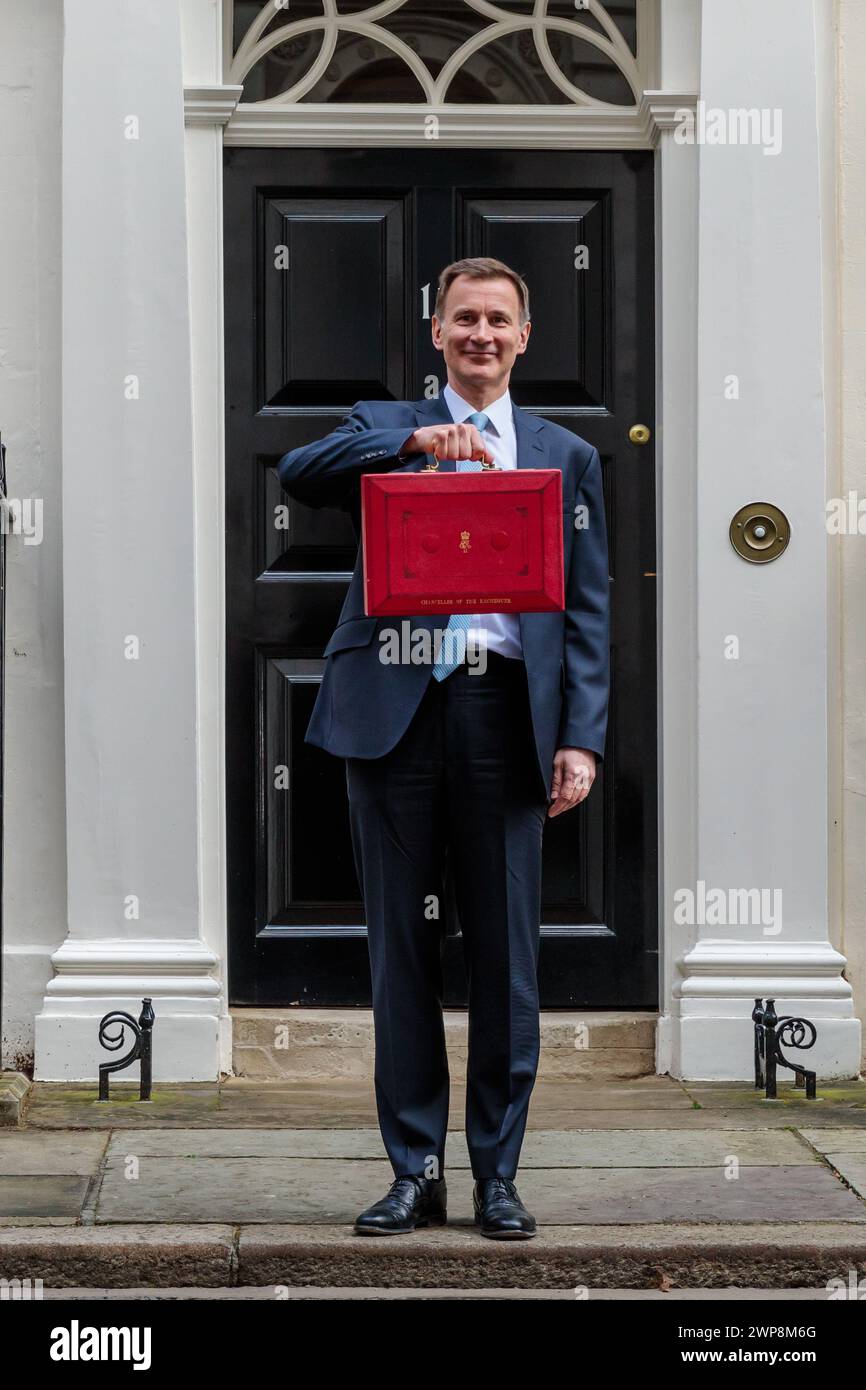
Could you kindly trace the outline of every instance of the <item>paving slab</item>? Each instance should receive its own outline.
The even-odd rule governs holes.
[[[808,1222],[839,1220],[866,1223],[866,1205],[840,1183],[829,1170],[818,1166],[741,1167],[738,1178],[728,1178],[722,1165],[712,1168],[655,1168],[530,1170],[521,1177],[519,1188],[523,1200],[541,1224],[656,1223],[695,1221],[740,1223],[757,1221]]]
[[[728,1082],[699,1082],[683,1081],[682,1086],[687,1094],[704,1106],[723,1105],[729,1108],[738,1106],[759,1104],[763,1108],[799,1105],[815,1110],[826,1102],[839,1107],[866,1109],[866,1082],[846,1082],[837,1084],[816,1085],[816,1099],[806,1101],[804,1088],[797,1088],[783,1081],[779,1081],[777,1098],[768,1101],[763,1091],[745,1083],[735,1084]]]
[[[821,1153],[848,1153],[866,1156],[866,1127],[861,1130],[837,1128],[814,1129],[805,1128],[799,1131],[805,1140]]]
[[[108,1144],[108,1137],[104,1132],[91,1134],[72,1131],[57,1133],[41,1134],[25,1130],[0,1130],[0,1175],[89,1175],[93,1173]]]
[[[394,1176],[388,1161],[277,1158],[142,1158],[137,1179],[130,1182],[121,1156],[108,1161],[93,1208],[97,1224],[154,1221],[230,1223],[287,1221],[298,1222],[352,1223],[360,1210],[385,1192]]]
[[[27,1128],[111,1128],[120,1125],[187,1123],[198,1116],[208,1121],[219,1111],[219,1084],[192,1083],[154,1087],[151,1101],[142,1102],[138,1098],[138,1087],[112,1088],[110,1101],[98,1101],[98,1085],[33,1083],[22,1120]]]
[[[520,1169],[536,1167],[626,1168],[721,1166],[735,1157],[741,1165],[791,1165],[810,1164],[816,1158],[796,1134],[785,1130],[713,1129],[693,1128],[674,1130],[660,1127],[656,1129],[622,1129],[599,1131],[594,1129],[537,1131],[527,1132],[521,1152]]]
[[[815,1128],[824,1123],[829,1127],[849,1127],[853,1129],[866,1129],[866,1111],[857,1108],[830,1107],[816,1114],[815,1109],[803,1106],[766,1109],[745,1106],[710,1108],[697,1107],[684,1111],[668,1109],[662,1112],[656,1109],[622,1111],[573,1109],[564,1101],[530,1113],[527,1133],[533,1129],[590,1129],[603,1130],[647,1128],[690,1129],[696,1126],[703,1128],[725,1128],[758,1130]],[[462,1126],[462,1114],[456,1122]]]
[[[845,1152],[837,1153],[831,1152],[825,1155],[827,1160],[836,1170],[850,1187],[862,1197],[866,1197],[866,1155],[858,1155]]]
[[[828,1168],[818,1164],[742,1167],[736,1180],[727,1178],[722,1164],[701,1168],[527,1168],[520,1173],[519,1189],[524,1202],[542,1224],[657,1222],[691,1220],[743,1222],[760,1220],[799,1221],[847,1220],[866,1223],[866,1206]],[[278,1158],[142,1158],[132,1181],[124,1155],[119,1151],[108,1159],[93,1206],[96,1223],[155,1221],[256,1223],[278,1222],[351,1223],[359,1211],[381,1196],[393,1178],[387,1161]],[[465,1170],[449,1182],[449,1220],[472,1221],[471,1175]]]
[[[527,1134],[521,1153],[520,1170],[533,1167],[597,1167],[720,1166],[735,1157],[741,1165],[813,1164],[821,1161],[817,1153],[790,1131],[716,1130],[656,1130],[614,1130],[600,1133],[592,1130],[533,1131]],[[110,1161],[127,1155],[175,1157],[382,1159],[386,1157],[379,1129],[205,1129],[114,1130],[105,1153]],[[464,1130],[449,1133],[446,1151],[446,1170],[471,1168]]]
[[[566,1079],[538,1081],[533,1089],[531,1107],[537,1112],[536,1117],[543,1115],[550,1105],[561,1106],[573,1111],[618,1111],[622,1112],[652,1110],[690,1112],[694,1108],[692,1099],[680,1084],[664,1077],[631,1079],[603,1084],[570,1081]]]
[[[91,1180],[87,1177],[44,1175],[10,1176],[0,1176],[0,1224],[45,1223],[74,1223],[79,1220]]]
[[[139,1103],[135,1086],[113,1092],[114,1101],[99,1103],[95,1086],[34,1083],[28,1099],[24,1122],[27,1129],[192,1128],[320,1128],[325,1115],[328,1127],[351,1130],[378,1127],[372,1078],[333,1083],[269,1082],[232,1077],[217,1083],[176,1084],[156,1087],[153,1102]],[[533,1091],[527,1130],[692,1128],[698,1115],[701,1128],[784,1128],[794,1126],[866,1127],[866,1087],[858,1091],[862,1104],[852,1099],[851,1088],[807,1104],[799,1091],[778,1102],[766,1102],[753,1088],[722,1083],[685,1083],[656,1075],[628,1080],[598,1083],[565,1079],[538,1081]],[[465,1126],[465,1086],[455,1081],[451,1089],[450,1129],[457,1132]]]
[[[152,1111],[102,1113],[40,1110],[26,1126],[32,1132],[83,1130],[100,1131],[119,1130],[188,1129],[237,1131],[245,1128],[279,1130],[307,1130],[319,1128],[325,1116],[330,1130],[347,1132],[376,1128],[376,1106],[334,1114],[326,1098],[315,1103],[272,1106],[229,1107],[202,1112],[179,1109],[176,1113],[155,1115]],[[579,1131],[656,1130],[728,1129],[739,1130],[817,1130],[816,1112],[801,1107],[764,1112],[740,1107],[731,1109],[645,1110],[595,1110],[573,1109],[564,1103],[530,1112],[526,1135],[545,1130]],[[831,1109],[821,1114],[827,1128],[866,1131],[866,1112],[859,1109]],[[464,1106],[455,1104],[449,1115],[449,1134],[454,1135],[465,1128]]]
[[[371,1127],[350,1130],[341,1128],[245,1128],[239,1129],[164,1129],[116,1130],[111,1134],[106,1156],[112,1161],[124,1153],[152,1157],[240,1157],[367,1159],[382,1159],[386,1155],[379,1130]]]

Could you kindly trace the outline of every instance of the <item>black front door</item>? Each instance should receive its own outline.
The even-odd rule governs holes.
[[[369,979],[363,911],[351,853],[343,762],[302,741],[323,666],[321,655],[338,615],[358,549],[350,520],[338,511],[307,509],[281,492],[274,465],[286,450],[330,432],[357,399],[409,399],[435,394],[444,384],[442,360],[429,339],[438,270],[464,255],[493,255],[517,269],[529,283],[533,324],[529,347],[511,377],[513,399],[582,436],[599,449],[604,471],[612,595],[611,700],[605,762],[586,802],[546,825],[540,981],[542,1007],[654,1007],[657,1001],[655,520],[653,446],[628,441],[632,424],[653,425],[653,160],[652,153],[424,150],[227,149],[225,156],[227,831],[231,1002],[272,1006],[369,1004]],[[461,945],[452,913],[445,959],[448,1004],[466,1004]]]

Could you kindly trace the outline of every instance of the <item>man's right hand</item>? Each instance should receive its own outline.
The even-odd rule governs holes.
[[[433,454],[437,460],[475,460],[491,464],[495,462],[494,456],[487,447],[480,432],[476,426],[467,423],[459,424],[452,423],[426,427],[415,430],[399,451],[401,455],[416,453]]]

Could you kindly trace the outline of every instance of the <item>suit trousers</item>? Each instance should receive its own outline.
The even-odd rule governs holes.
[[[444,875],[447,863],[457,905],[469,991],[466,1136],[474,1178],[516,1175],[539,1054],[538,966],[542,838],[548,802],[538,775],[524,661],[488,653],[486,673],[477,673],[464,664],[439,682],[432,676],[407,731],[389,753],[376,759],[345,760],[353,850],[366,910],[375,1034],[375,1089],[380,1130],[395,1175],[443,1175],[449,1104],[449,1073],[443,1022]]]

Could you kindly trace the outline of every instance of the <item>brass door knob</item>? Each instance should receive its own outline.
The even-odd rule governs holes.
[[[630,442],[636,445],[644,445],[648,443],[651,437],[651,432],[648,426],[639,423],[633,425],[629,431],[629,438]]]

